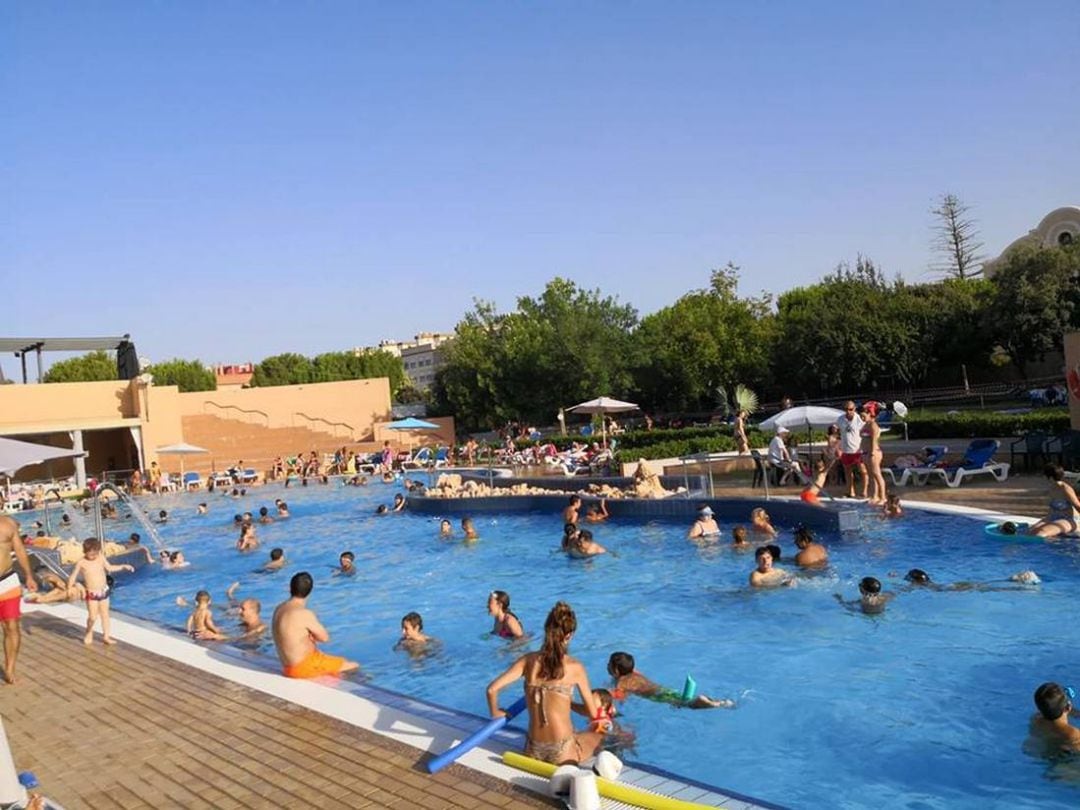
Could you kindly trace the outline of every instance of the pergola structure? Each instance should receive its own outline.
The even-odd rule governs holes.
[[[139,375],[138,363],[134,345],[131,341],[129,333],[119,337],[75,338],[0,338],[0,352],[12,352],[21,359],[22,379],[23,384],[28,383],[26,358],[28,353],[36,353],[37,382],[41,383],[43,374],[42,363],[42,352],[54,352],[95,351],[100,350],[117,352],[118,375],[120,379],[131,379]]]

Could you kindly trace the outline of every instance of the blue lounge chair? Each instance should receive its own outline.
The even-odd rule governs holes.
[[[403,469],[419,469],[427,466],[432,460],[432,453],[431,448],[426,446],[417,449],[410,459],[403,461],[401,465]]]
[[[449,461],[449,447],[445,446],[440,446],[436,452],[433,460],[435,468],[443,467],[447,465]]]
[[[201,475],[197,472],[186,472],[183,477],[183,487],[184,491],[201,488],[203,481],[202,483]]]
[[[1007,479],[1010,467],[1009,463],[993,462],[993,457],[1000,445],[998,441],[990,439],[976,439],[971,442],[966,451],[962,462],[958,465],[948,465],[940,467],[920,467],[913,471],[918,483],[925,483],[932,477],[940,477],[949,488],[958,487],[965,478],[984,473],[992,475],[996,481],[1003,481]]]

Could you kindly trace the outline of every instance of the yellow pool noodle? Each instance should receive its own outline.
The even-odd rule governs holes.
[[[633,787],[608,780],[597,776],[598,791],[601,796],[648,810],[719,810],[715,806],[689,802],[644,791]],[[506,751],[503,755],[504,764],[541,776],[550,778],[556,769],[555,765],[537,760],[512,751]]]

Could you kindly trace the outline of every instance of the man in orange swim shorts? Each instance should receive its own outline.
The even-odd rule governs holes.
[[[340,675],[359,669],[359,664],[340,657],[325,654],[317,649],[316,644],[329,642],[329,634],[305,603],[313,588],[313,580],[309,572],[299,572],[290,579],[290,598],[276,607],[273,615],[272,628],[275,645],[285,676],[295,678],[312,678],[324,675]]]

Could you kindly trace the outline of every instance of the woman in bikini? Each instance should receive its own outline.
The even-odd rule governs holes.
[[[870,450],[867,460],[868,476],[870,480],[870,497],[868,502],[873,505],[884,505],[887,497],[885,482],[882,471],[882,460],[883,456],[880,441],[881,430],[876,421],[877,411],[877,404],[871,401],[864,404],[863,409],[863,418],[866,424],[866,434],[870,439]]]
[[[541,651],[522,656],[487,687],[489,709],[492,717],[504,716],[505,712],[498,708],[498,696],[501,689],[524,677],[526,703],[529,714],[529,726],[525,749],[525,755],[556,765],[567,763],[576,764],[592,756],[605,736],[601,732],[589,731],[575,733],[571,718],[572,692],[577,689],[589,717],[597,717],[602,710],[592,691],[583,665],[568,654],[568,646],[576,629],[576,618],[571,606],[559,601],[549,613],[545,623],[545,637]]]
[[[522,638],[524,633],[521,623],[514,613],[510,611],[510,597],[507,592],[497,590],[490,592],[487,609],[495,621],[491,632],[494,636],[511,640]]]
[[[749,452],[749,448],[748,439],[746,431],[746,420],[749,414],[746,410],[740,409],[736,414],[733,433],[736,444],[737,453],[741,455]]]
[[[1046,538],[1057,538],[1078,532],[1078,514],[1080,514],[1080,501],[1074,488],[1065,477],[1064,469],[1058,464],[1048,464],[1045,469],[1045,475],[1050,480],[1049,507],[1047,516],[1030,527],[1027,533]]]

